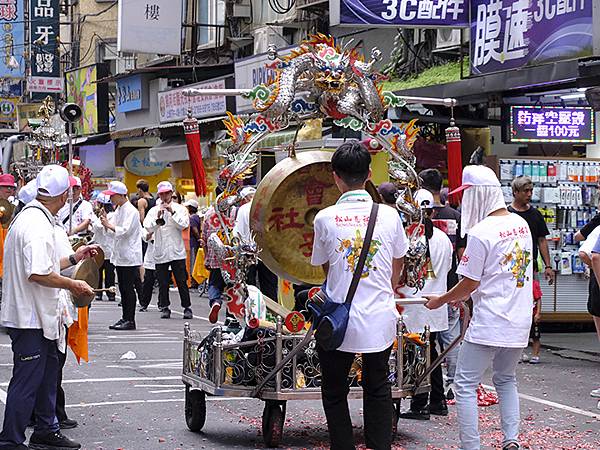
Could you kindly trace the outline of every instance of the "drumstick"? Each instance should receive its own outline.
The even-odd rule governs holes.
[[[113,286],[109,288],[95,289],[92,290],[96,293],[99,293],[106,292],[110,294],[116,294],[116,288]]]

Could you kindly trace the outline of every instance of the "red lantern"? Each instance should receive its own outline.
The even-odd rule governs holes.
[[[191,116],[191,111],[189,111],[188,116],[183,122],[184,129],[189,158],[194,180],[195,190],[197,196],[206,196],[207,192],[206,179],[206,175],[202,159],[202,155],[200,141],[199,125],[197,120]]]
[[[460,130],[455,125],[454,119],[450,119],[450,126],[445,130],[447,143],[447,158],[449,190],[451,191],[459,187],[462,183],[462,156]],[[462,191],[452,195],[449,200],[452,205],[458,205],[462,198]]]

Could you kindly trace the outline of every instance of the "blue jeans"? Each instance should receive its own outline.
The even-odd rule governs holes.
[[[460,335],[460,309],[448,305],[448,330],[438,332],[437,335],[440,346],[444,349]],[[447,371],[447,386],[454,382],[458,353],[460,346],[457,346],[446,355]]]
[[[209,306],[211,306],[215,303],[222,304],[222,295],[225,288],[225,282],[223,278],[221,273],[221,269],[216,269],[210,268],[209,271],[208,290],[208,294]]]
[[[34,412],[36,420],[35,427],[35,432],[59,431],[59,426],[56,416],[56,402],[58,374],[60,369],[56,341],[52,341],[45,338],[41,329],[20,329],[8,328],[8,333],[11,339],[13,355],[13,374],[8,387],[3,427],[0,437],[0,448],[11,448],[25,442],[25,431]]]
[[[456,401],[459,421],[461,450],[480,450],[480,437],[478,429],[478,423],[477,388],[485,372],[491,365],[493,372],[492,380],[499,397],[501,420],[501,427],[504,437],[502,445],[506,445],[511,442],[517,442],[519,430],[520,415],[516,376],[516,368],[522,353],[523,348],[511,348],[495,347],[463,342],[459,352],[456,374],[454,383],[456,388]]]

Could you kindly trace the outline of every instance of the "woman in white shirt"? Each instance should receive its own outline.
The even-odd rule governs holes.
[[[92,222],[92,228],[94,235],[94,240],[102,249],[104,253],[104,261],[99,270],[99,288],[109,288],[115,286],[115,267],[110,261],[112,255],[114,243],[114,233],[112,230],[105,228],[102,224],[101,218],[94,215]],[[100,215],[106,215],[107,220],[111,223],[114,213],[110,199],[107,195],[100,193],[96,200],[102,209]],[[115,301],[115,293],[107,293],[108,301]],[[103,297],[103,293],[96,293],[96,300],[101,301]]]

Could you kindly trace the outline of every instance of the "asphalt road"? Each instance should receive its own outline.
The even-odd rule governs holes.
[[[66,435],[80,442],[85,449],[209,449],[264,448],[260,429],[263,404],[259,400],[208,398],[206,423],[201,433],[191,433],[186,427],[183,410],[184,390],[181,380],[183,320],[180,307],[175,305],[171,320],[160,319],[156,306],[145,313],[137,313],[137,330],[128,332],[111,331],[107,328],[121,316],[116,303],[100,302],[93,305],[90,318],[90,362],[78,365],[70,353],[64,375],[68,414],[79,422],[79,428],[64,431]],[[522,422],[522,443],[524,448],[541,449],[600,449],[600,411],[595,400],[589,396],[589,391],[600,386],[600,362],[566,359],[544,350],[540,365],[520,364],[519,370]],[[319,401],[297,401],[288,403],[282,448],[328,448],[324,415]],[[450,407],[449,417],[436,417],[428,422],[401,420],[394,449],[443,449],[458,448],[458,436],[455,405]],[[484,446],[488,448],[498,447],[500,438],[498,405],[480,409],[480,424]],[[12,355],[8,335],[0,335],[0,401],[4,402],[11,371]],[[194,317],[192,327],[205,333],[212,327],[205,318],[208,310],[206,300],[195,295],[193,299]],[[357,443],[363,443],[361,400],[352,400],[351,405]],[[120,359],[128,351],[135,352],[135,359]],[[178,294],[171,292],[171,299],[178,303]]]

